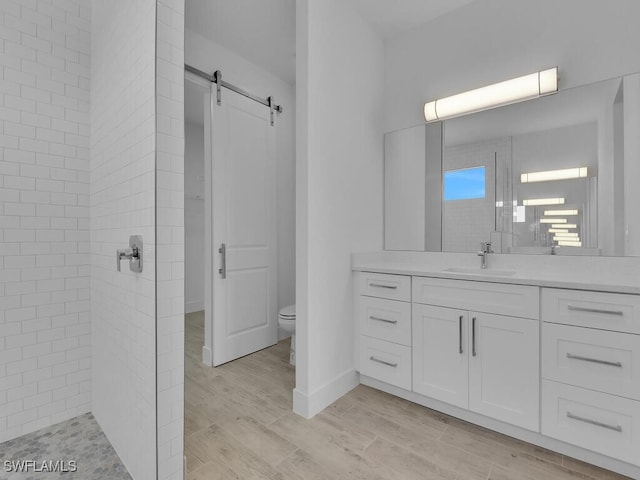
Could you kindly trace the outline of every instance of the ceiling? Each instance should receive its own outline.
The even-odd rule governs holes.
[[[186,0],[185,23],[186,28],[193,31],[239,55],[290,83],[294,83],[295,73],[295,0]]]
[[[290,83],[295,82],[295,0],[186,0],[185,22],[187,28],[236,53]],[[410,29],[415,28],[436,18],[470,3],[475,0],[342,0],[350,2],[363,18],[369,22],[386,41]]]
[[[355,8],[379,33],[384,39],[388,40],[409,30],[421,26],[438,17],[471,3],[475,0],[349,0]]]

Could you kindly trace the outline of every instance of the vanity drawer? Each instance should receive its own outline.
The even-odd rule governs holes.
[[[526,318],[539,319],[539,287],[532,286],[492,283],[487,282],[443,279],[423,277],[413,277],[413,302],[419,303],[505,315]]]
[[[408,302],[411,301],[411,277],[402,275],[385,274],[366,272],[360,272],[360,294],[363,295],[402,301]]]
[[[542,381],[542,434],[628,462],[635,465],[640,465],[640,435],[640,402],[546,380]]]
[[[550,322],[609,330],[640,334],[640,296],[634,295],[586,291],[543,288],[542,293],[542,321]]]
[[[544,378],[630,398],[640,400],[640,336],[622,333],[547,323],[543,323],[542,332],[542,374]]]
[[[360,324],[360,333],[368,336],[408,346],[411,346],[411,305],[410,303],[364,296],[359,297],[360,306],[359,310]]]
[[[369,337],[362,335],[360,349],[360,373],[373,378],[407,390],[411,390],[411,348],[393,343]]]

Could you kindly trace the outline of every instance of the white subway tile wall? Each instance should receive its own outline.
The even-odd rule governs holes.
[[[89,141],[90,33],[91,11],[89,2],[78,0],[1,0],[0,5],[0,206],[0,442],[48,426],[89,411],[91,400],[91,327],[89,294]]]
[[[156,113],[155,97],[156,37],[156,0],[94,0],[92,4],[91,76],[91,252],[92,382],[93,393],[92,412],[134,479],[156,479],[156,356],[155,211]],[[129,270],[127,261],[123,261],[121,273],[116,271],[116,249],[127,247],[130,235],[143,235],[143,272],[137,274]]]
[[[184,370],[184,144],[184,0],[157,0],[156,103],[157,132],[156,147],[157,164],[156,207],[157,249],[157,319],[158,461],[158,479],[183,480]]]

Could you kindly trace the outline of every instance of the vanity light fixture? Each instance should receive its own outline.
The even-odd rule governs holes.
[[[573,168],[557,170],[526,173],[521,174],[521,183],[528,183],[545,181],[549,181],[571,179],[584,178],[588,176],[588,171],[587,167],[576,167],[578,168]]]
[[[563,229],[551,228],[547,230],[549,231],[547,232],[552,233],[568,233],[568,231],[567,229]]]
[[[579,214],[578,210],[576,209],[571,209],[569,210],[545,210],[544,212],[544,216],[556,216],[554,215],[563,216],[574,216]],[[561,223],[563,222],[558,222]]]
[[[551,228],[571,229],[573,229],[577,228],[577,224],[560,223],[556,224],[555,223],[551,225]]]
[[[540,223],[545,224],[551,224],[566,223],[567,221],[567,219],[555,218],[548,218],[550,219],[542,218],[544,219],[540,219]]]
[[[527,199],[523,200],[523,206],[530,206],[553,205],[560,205],[565,203],[565,198],[561,197],[559,198],[549,198]],[[546,216],[546,211],[545,214]]]
[[[424,106],[424,115],[427,122],[431,122],[489,109],[552,94],[558,92],[558,76],[557,67],[533,73],[447,97],[427,102]]]
[[[575,232],[567,232],[565,233],[559,232],[555,234],[554,239],[575,239],[580,236]]]

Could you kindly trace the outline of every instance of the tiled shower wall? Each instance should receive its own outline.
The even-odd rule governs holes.
[[[155,229],[156,71],[156,0],[92,0],[91,103],[91,277],[93,414],[134,479],[156,478],[156,338]],[[143,235],[143,273],[130,272],[127,261],[123,261],[121,273],[116,271],[115,250],[128,246],[129,235]]]
[[[184,0],[158,0],[157,5],[156,109],[157,123],[156,211],[157,251],[157,346],[158,470],[158,479],[183,480],[184,368],[184,140]]]
[[[1,0],[0,5],[0,209],[0,442],[72,417],[90,410],[91,392],[89,291],[89,164],[90,4],[81,0]]]

